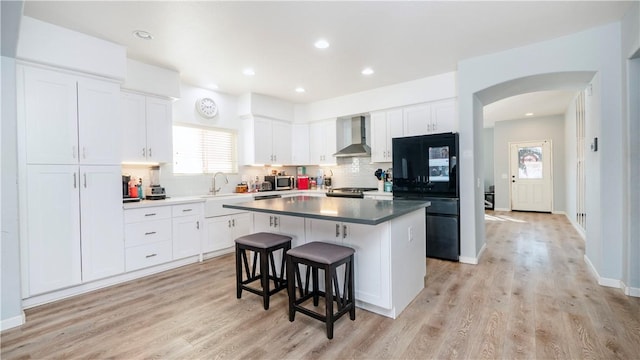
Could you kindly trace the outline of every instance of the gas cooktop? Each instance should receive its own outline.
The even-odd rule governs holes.
[[[364,198],[364,191],[374,191],[378,188],[370,188],[348,187],[344,188],[338,188],[330,189],[326,194],[326,196],[331,197],[338,197],[359,198]]]

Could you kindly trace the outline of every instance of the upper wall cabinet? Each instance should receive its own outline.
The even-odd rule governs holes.
[[[392,162],[392,138],[403,136],[403,109],[394,109],[386,111],[371,112],[371,162]]]
[[[256,117],[244,119],[242,130],[243,134],[244,152],[243,151],[244,160],[243,164],[291,164],[291,124],[285,122]]]
[[[170,100],[146,96],[135,93],[121,92],[121,103],[122,117],[124,124],[122,155],[121,161],[140,162],[151,162],[166,163],[172,161],[172,105]]]
[[[335,118],[331,120],[328,120],[311,123],[309,127],[309,132],[310,136],[309,141],[310,163],[316,165],[335,164],[337,159],[332,155],[337,152],[337,142],[336,133],[337,127]]]
[[[17,75],[24,77],[18,83],[18,93],[23,95],[18,109],[19,115],[24,120],[25,132],[30,135],[25,139],[27,164],[120,164],[121,122],[119,117],[118,84],[59,72],[26,66],[19,66]]]
[[[309,164],[310,156],[309,140],[310,136],[309,131],[309,124],[292,124],[292,137],[291,141],[292,147],[292,164],[301,165]]]
[[[403,123],[404,136],[410,136],[440,133],[453,132],[455,128],[455,98],[435,102],[416,105],[404,108]]]

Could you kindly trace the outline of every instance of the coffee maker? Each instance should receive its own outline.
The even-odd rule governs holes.
[[[158,200],[165,199],[166,197],[165,189],[159,185],[160,170],[160,166],[153,166],[150,170],[150,186],[146,189],[145,198],[149,200]]]
[[[134,202],[142,200],[138,197],[132,197],[130,193],[129,186],[130,181],[131,179],[131,175],[122,175],[122,192],[123,202]]]

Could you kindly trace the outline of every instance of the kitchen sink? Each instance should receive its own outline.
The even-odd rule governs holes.
[[[250,194],[218,194],[214,195],[206,195],[201,197],[206,199],[205,206],[205,217],[211,217],[227,215],[236,213],[243,212],[239,210],[223,208],[222,205],[227,204],[238,203],[252,201],[254,197]]]

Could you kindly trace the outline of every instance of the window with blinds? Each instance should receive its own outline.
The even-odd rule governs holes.
[[[236,135],[233,131],[218,129],[203,128],[187,126],[179,126],[175,125],[173,128],[173,169],[174,173],[183,174],[212,174],[216,172],[233,173],[237,172],[236,141]]]

